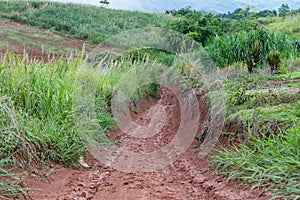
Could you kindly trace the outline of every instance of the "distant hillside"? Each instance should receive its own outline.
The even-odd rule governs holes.
[[[119,11],[110,9],[106,9],[94,6],[85,6],[77,4],[66,4],[54,2],[48,2],[44,1],[36,2],[32,2],[22,1],[24,2],[11,1],[5,2],[0,0],[0,17],[9,19],[42,29],[50,30],[50,31],[88,41],[88,42],[98,44],[108,37],[122,32],[127,30],[145,27],[148,26],[157,26],[165,23],[171,17],[166,15],[153,14],[149,13],[137,12]]]
[[[286,35],[289,39],[296,40],[300,40],[300,9],[298,13],[298,14],[289,15],[283,18],[262,18],[261,21],[264,24],[266,24],[266,27],[271,30],[275,32],[282,33]]]
[[[300,0],[225,0],[171,0],[173,1],[167,0],[132,0],[128,1],[120,0],[109,0],[111,8],[118,9],[131,10],[135,10],[149,12],[156,12],[161,13],[171,9],[177,9],[188,6],[192,6],[193,9],[200,10],[205,12],[222,13],[226,12],[233,11],[238,8],[243,8],[249,5],[255,5],[257,10],[276,9],[280,7],[283,3],[287,3],[291,9],[295,9],[300,8]],[[99,0],[54,0],[57,1],[66,2],[83,3],[88,4],[99,5]]]

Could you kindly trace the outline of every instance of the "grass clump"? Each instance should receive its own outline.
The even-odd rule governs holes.
[[[73,127],[72,108],[72,102],[73,84],[77,69],[80,63],[79,61],[69,62],[61,60],[54,63],[45,64],[43,63],[27,63],[26,59],[22,59],[10,54],[5,54],[0,64],[0,74],[1,96],[8,96],[11,100],[15,109],[19,116],[18,120],[22,129],[21,134],[29,139],[29,143],[33,144],[39,153],[39,157],[46,157],[59,163],[68,165],[72,165],[78,158],[82,154],[84,150],[79,137]]]

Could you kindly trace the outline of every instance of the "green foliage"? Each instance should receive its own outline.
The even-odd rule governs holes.
[[[16,2],[12,1],[0,1],[0,15],[3,17],[27,24],[32,26],[57,32],[61,34],[67,35],[81,39],[84,39],[92,43],[100,43],[106,38],[112,35],[131,29],[140,28],[148,26],[156,26],[164,23],[168,18],[167,16],[145,13],[114,10],[107,9],[94,6],[71,4],[67,4],[52,2],[39,2],[39,6],[29,2],[23,1]]]
[[[73,119],[72,95],[75,89],[73,86],[77,73],[78,68],[82,65],[82,61],[77,59],[70,61],[62,60],[58,60],[54,63],[32,63],[25,58],[20,57],[8,53],[1,54],[0,61],[0,161],[0,176],[12,177],[15,176],[3,170],[9,166],[29,167],[33,164],[36,166],[51,160],[67,166],[76,165],[80,157],[85,153],[85,149],[79,136],[78,130],[74,124]],[[13,196],[22,193],[27,190],[21,188],[17,181],[13,178],[6,182],[0,178],[0,195],[8,195]],[[114,125],[114,120],[104,111],[106,104],[99,104],[102,112],[98,117],[100,126],[104,130],[111,129]]]
[[[4,178],[12,180],[10,181],[0,181],[0,198],[3,199],[8,199],[5,197],[14,197],[16,198],[26,194],[26,193],[28,189],[24,188],[23,189],[19,180],[19,176],[11,173],[9,170],[5,170],[4,168],[9,160],[5,159],[1,159],[0,162],[0,179],[4,179]]]
[[[212,158],[214,165],[219,173],[223,174],[231,180],[239,180],[248,185],[252,185],[252,188],[264,188],[264,191],[269,191],[273,193],[272,199],[297,199],[300,191],[300,181],[298,173],[300,169],[299,155],[300,135],[300,98],[299,94],[275,93],[271,92],[263,93],[258,93],[262,86],[267,86],[271,87],[266,80],[270,77],[259,76],[250,74],[239,77],[234,80],[227,80],[225,87],[229,90],[227,98],[228,103],[227,110],[228,115],[226,121],[230,122],[233,119],[239,118],[248,133],[234,137],[245,138],[239,144],[218,151]],[[295,82],[299,77],[299,72],[296,72],[288,74],[271,76],[272,79],[280,82],[282,80]],[[255,94],[250,94],[244,91],[254,89]],[[279,82],[277,86],[273,83],[272,87],[281,86]]]
[[[220,36],[227,35],[232,35],[233,33],[237,33],[243,31],[249,31],[254,30],[258,28],[258,23],[253,19],[254,20],[249,20],[245,18],[241,19],[221,19],[221,25],[220,23],[221,32]]]
[[[292,15],[288,15],[284,17],[275,18],[271,18],[261,19],[268,29],[280,34],[285,34],[287,37],[288,38],[292,40],[299,40],[300,20],[300,16],[299,12],[296,12],[296,13]]]
[[[135,54],[138,50],[136,51],[132,51],[128,54],[125,54],[124,58],[119,58],[110,63],[109,66],[110,66],[99,79],[97,89],[97,93],[99,96],[99,101],[104,101],[107,105],[111,105],[111,99],[113,95],[120,87],[119,82],[122,77],[130,71],[138,71],[142,66],[147,65],[151,66],[152,64],[155,65],[157,64],[148,58],[143,56],[141,57]],[[143,85],[146,80],[142,79],[139,77],[133,77],[130,81],[134,82],[135,80],[139,82],[140,87],[136,89],[132,95],[131,93],[130,99],[131,103],[137,103],[142,97],[149,96],[156,97],[158,89],[159,89],[159,85],[155,84]],[[136,56],[134,58],[139,60],[133,60],[132,56]]]
[[[281,53],[277,51],[274,52],[267,55],[267,61],[269,65],[271,68],[272,73],[275,74],[279,69],[279,65],[281,61],[281,58],[280,60]]]
[[[289,40],[284,36],[278,35],[263,28],[259,29],[248,32],[242,32],[234,34],[230,36],[223,37],[219,37],[215,38],[214,42],[206,48],[213,59],[219,67],[223,67],[227,66],[236,62],[244,62],[248,64],[249,72],[252,72],[254,68],[262,64],[263,61],[267,54],[276,50],[282,53],[282,57],[286,58],[291,56],[293,48],[293,46]]]
[[[251,46],[249,50],[248,51],[246,61],[249,73],[253,73],[256,68],[262,63],[263,59],[263,53],[262,44],[260,42],[256,41],[251,45]]]
[[[129,60],[132,62],[145,62],[148,60],[152,60],[150,61],[157,62],[163,64],[167,66],[171,66],[173,64],[175,57],[175,55],[171,53],[161,50],[154,49],[145,47],[145,48],[136,49],[131,51],[126,52],[121,58],[122,59]]]
[[[296,102],[300,100],[300,95],[296,92],[289,92],[289,89],[297,91],[297,88],[299,88],[299,71],[297,71],[292,73],[282,74],[277,73],[276,75],[269,77],[257,74],[246,74],[233,78],[227,79],[224,83],[224,85],[227,90],[227,114],[230,115],[244,109],[252,109],[257,107],[270,106],[274,106],[279,105],[285,103],[291,103]],[[278,72],[281,72],[281,66]]]
[[[290,12],[290,8],[289,8],[288,4],[282,4],[280,8],[278,10],[279,16],[286,16],[288,12],[289,13]]]
[[[69,63],[66,61],[60,60],[53,64],[33,63],[29,63],[25,60],[6,53],[0,63],[0,72],[1,96],[5,95],[11,98],[19,118],[15,121],[25,125],[24,129],[17,134],[33,139],[29,142],[32,142],[38,150],[44,152],[38,157],[49,158],[59,163],[69,165],[74,164],[77,160],[84,150],[77,132],[74,128],[73,123],[72,98],[73,88],[73,82],[76,74],[75,73],[80,63],[76,61]]]
[[[203,45],[207,45],[209,42],[215,35],[220,33],[220,19],[215,18],[212,14],[208,14],[204,16],[203,16],[201,12],[191,10],[188,6],[187,8],[181,9],[177,11],[168,11],[172,14],[177,17],[176,19],[168,21],[165,27],[166,27],[187,35],[196,41],[202,44]]]
[[[250,16],[254,17],[266,17],[268,16],[273,17],[277,16],[277,11],[275,10],[264,10],[257,12],[251,12],[249,11],[255,7],[247,6],[245,9],[241,8],[239,8],[232,12],[218,14],[215,16],[219,18],[236,19],[236,18],[241,19],[246,18]]]
[[[273,131],[278,130],[284,130],[288,128],[292,127],[300,123],[300,118],[296,116],[298,116],[298,112],[297,108],[299,107],[299,97],[297,102],[291,103],[280,103],[279,105],[269,106],[265,104],[259,105],[262,107],[256,107],[254,110],[253,108],[240,110],[232,114],[227,117],[227,122],[236,117],[239,117],[243,122],[245,127],[249,127],[252,132],[259,132],[261,131],[253,128],[254,127],[260,127],[267,128],[266,124],[270,123],[274,124]]]

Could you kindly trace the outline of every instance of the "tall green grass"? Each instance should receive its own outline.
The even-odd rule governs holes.
[[[0,195],[11,195],[15,196],[26,191],[20,187],[21,179],[18,179],[6,169],[14,167],[23,168],[29,168],[32,166],[41,166],[42,163],[46,164],[49,160],[68,166],[76,165],[79,157],[83,155],[85,150],[77,131],[74,127],[72,105],[72,95],[74,91],[73,84],[78,69],[81,65],[82,61],[77,58],[72,61],[60,60],[54,63],[29,62],[26,56],[22,57],[17,56],[10,53],[0,54],[0,161],[0,185],[2,186],[0,190]]]
[[[256,64],[261,64],[264,61],[267,54],[277,50],[277,51],[281,52],[282,57],[288,58],[293,56],[293,51],[294,49],[291,41],[288,40],[284,35],[276,34],[265,29],[262,28],[258,30],[254,30],[247,32],[244,31],[230,35],[231,36],[219,37],[215,38],[212,44],[207,47],[208,52],[219,67],[225,67],[234,63],[238,62],[242,62],[246,63],[249,62],[249,59],[257,60],[261,63],[253,63]],[[257,46],[254,45],[257,44]]]
[[[39,157],[48,158],[62,164],[72,165],[84,151],[83,147],[75,129],[73,128],[72,107],[72,94],[74,90],[73,83],[76,77],[76,73],[78,68],[82,62],[77,59],[71,62],[60,60],[54,63],[28,63],[28,60],[19,57],[9,53],[3,55],[0,64],[0,80],[1,88],[0,93],[2,97],[8,96],[12,103],[10,107],[16,111],[18,117],[14,119],[16,123],[20,124],[20,130],[15,134],[22,138],[23,137],[27,138],[27,143],[32,143],[36,150],[35,154],[40,154]]]
[[[299,174],[300,168],[300,98],[299,93],[290,94],[282,92],[277,94],[272,92],[250,94],[246,94],[247,90],[258,92],[264,87],[270,88],[279,87],[283,84],[282,78],[288,85],[289,81],[294,82],[298,77],[298,70],[296,72],[268,77],[260,75],[245,75],[235,78],[226,80],[227,98],[227,113],[226,126],[236,122],[241,124],[239,130],[229,130],[236,133],[230,133],[229,140],[238,141],[233,143],[229,146],[216,151],[211,158],[213,165],[217,172],[224,175],[230,180],[236,180],[240,181],[252,189],[257,188],[264,192],[271,192],[273,199],[299,199],[300,195],[300,178]],[[270,80],[275,80],[279,81],[277,85],[267,82]]]
[[[28,168],[42,164],[47,164],[48,161],[53,161],[62,165],[71,166],[77,165],[80,156],[84,155],[86,151],[82,138],[79,135],[79,130],[74,121],[77,108],[73,104],[73,98],[76,91],[75,84],[80,67],[84,64],[83,60],[77,58],[69,59],[59,59],[53,62],[48,63],[38,62],[30,62],[26,55],[22,56],[17,56],[10,53],[0,54],[0,151],[0,183],[5,189],[0,191],[0,195],[7,195],[14,196],[27,192],[13,179],[14,175],[4,170],[13,167],[24,168]],[[145,60],[150,64],[149,58],[146,57],[140,61],[134,61],[132,57],[128,58],[126,56],[117,60],[108,61],[108,67],[99,78],[95,98],[96,109],[99,125],[105,135],[106,131],[115,127],[115,121],[110,112],[111,99],[113,94],[119,88],[121,78],[130,71],[135,71],[144,68]],[[139,88],[132,94],[131,101],[136,102],[145,95],[155,95],[159,87],[151,85],[146,85]],[[138,81],[144,81],[144,79],[139,78]]]
[[[299,199],[300,195],[300,178],[299,174],[300,168],[300,152],[299,148],[300,144],[300,127],[299,125],[294,128],[283,132],[277,135],[273,133],[271,136],[267,136],[261,133],[262,137],[255,137],[250,133],[247,135],[248,139],[245,144],[241,144],[230,149],[226,148],[219,151],[217,155],[213,156],[212,160],[215,164],[216,168],[220,173],[226,175],[231,180],[240,180],[250,185],[252,189],[257,188],[264,188],[265,192],[271,191],[273,195],[272,199]]]

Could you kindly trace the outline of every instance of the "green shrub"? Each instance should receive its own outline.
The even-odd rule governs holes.
[[[281,53],[278,51],[276,51],[267,55],[267,61],[270,67],[271,67],[271,71],[273,74],[277,73],[279,69],[279,65],[281,61],[281,57],[280,59]]]

